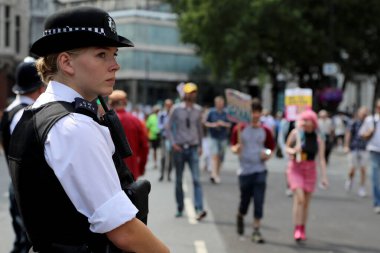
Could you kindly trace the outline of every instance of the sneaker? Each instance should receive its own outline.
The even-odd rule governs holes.
[[[259,230],[255,230],[252,235],[252,242],[256,243],[261,244],[265,243],[265,240],[261,234]]]
[[[183,216],[183,212],[181,211],[177,211],[176,215],[174,216],[177,218],[179,218]]]
[[[198,221],[200,221],[207,216],[207,212],[203,210],[204,211],[200,211],[197,216],[196,219]]]
[[[352,188],[352,180],[348,179],[347,179],[345,183],[345,190],[346,192],[350,192]]]
[[[375,208],[374,206],[374,211],[376,214],[380,214],[380,206],[376,206]]]
[[[238,214],[237,217],[237,232],[239,235],[243,235],[244,233],[244,217],[242,215]]]
[[[363,198],[367,196],[366,189],[364,187],[360,187],[358,191],[358,195]]]

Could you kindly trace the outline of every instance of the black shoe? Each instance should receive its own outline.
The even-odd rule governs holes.
[[[211,177],[210,178],[211,183],[215,184],[216,183],[215,178]]]
[[[207,212],[205,211],[200,211],[197,216],[196,220],[199,221],[200,221],[207,216]]]
[[[237,232],[239,235],[243,235],[244,233],[244,217],[242,215],[238,214],[237,217]]]
[[[163,180],[163,176],[160,176],[158,180],[160,181],[158,182],[162,182]]]
[[[255,230],[252,235],[252,241],[258,244],[262,244],[265,243],[265,239],[262,236],[259,230]]]

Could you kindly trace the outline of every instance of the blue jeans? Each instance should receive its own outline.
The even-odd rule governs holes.
[[[254,207],[254,212],[253,214],[255,219],[262,219],[263,215],[263,210],[265,197],[266,185],[267,171],[262,171],[264,172],[260,172],[247,175],[240,175],[239,178],[240,195],[239,212],[241,215],[245,215],[247,213],[251,198],[253,199]]]
[[[370,154],[371,163],[372,171],[372,178],[373,190],[374,206],[376,207],[380,207],[380,152],[375,152],[371,151]]]
[[[174,163],[176,170],[176,175],[175,192],[177,204],[177,208],[179,212],[182,212],[184,208],[184,197],[182,185],[183,177],[183,173],[186,161],[189,165],[192,177],[194,192],[194,206],[197,211],[203,211],[202,189],[201,187],[200,180],[199,159],[198,150],[198,146],[192,146],[187,148],[183,148],[181,152],[174,151]]]

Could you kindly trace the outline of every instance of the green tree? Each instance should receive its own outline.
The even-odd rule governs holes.
[[[379,72],[380,64],[380,47],[378,42],[380,34],[380,1],[374,0],[363,1],[355,0],[236,0],[186,0],[180,1],[168,0],[174,7],[179,16],[178,22],[181,32],[183,41],[196,45],[200,56],[212,70],[216,78],[231,80],[235,82],[250,82],[252,78],[263,72],[269,74],[276,87],[276,77],[279,72],[286,71],[298,76],[301,86],[307,86],[316,89],[329,79],[323,79],[322,66],[324,62],[336,62],[340,64],[347,80],[358,73],[380,76]],[[305,75],[315,79],[304,79]]]

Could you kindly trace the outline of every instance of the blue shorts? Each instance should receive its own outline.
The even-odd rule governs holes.
[[[210,154],[213,155],[218,155],[222,161],[224,158],[224,156],[227,145],[227,140],[225,139],[221,140],[213,138],[210,138],[209,146],[210,150]]]

